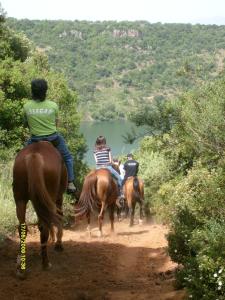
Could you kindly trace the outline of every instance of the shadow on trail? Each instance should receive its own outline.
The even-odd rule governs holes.
[[[122,236],[137,235],[143,234],[149,232],[149,230],[139,230],[141,231],[130,232],[132,231],[126,232],[121,232],[117,233],[118,237],[120,234]]]
[[[7,299],[24,300],[28,299],[55,300],[61,299],[70,300],[87,300],[136,299],[156,299],[150,295],[155,295],[161,290],[161,286],[165,280],[160,275],[160,270],[168,260],[165,249],[161,248],[154,249],[141,247],[129,247],[116,243],[107,243],[101,240],[92,242],[75,241],[71,240],[64,242],[64,251],[60,253],[55,252],[53,248],[53,244],[49,244],[49,257],[53,266],[51,270],[47,271],[42,271],[41,264],[41,258],[39,253],[40,247],[40,242],[27,242],[27,254],[28,276],[26,280],[20,282],[15,276],[15,263],[17,252],[19,246],[17,242],[9,240],[0,246],[0,299]],[[147,231],[134,232],[120,233],[120,235],[139,234]],[[154,265],[154,270],[150,267]]]

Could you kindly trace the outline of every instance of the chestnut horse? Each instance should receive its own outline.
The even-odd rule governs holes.
[[[67,171],[60,154],[51,143],[44,141],[40,141],[27,146],[20,151],[16,156],[13,171],[13,190],[16,207],[16,211],[19,222],[20,246],[20,252],[17,261],[17,276],[21,278],[25,278],[25,271],[26,267],[25,262],[25,241],[27,228],[25,222],[26,206],[29,199],[31,201],[38,218],[38,225],[40,232],[42,263],[43,268],[47,269],[51,267],[48,257],[47,250],[47,244],[50,232],[52,238],[54,239],[53,225],[57,226],[57,240],[55,246],[55,250],[62,251],[62,208],[63,194],[66,188],[67,182]]]
[[[90,213],[96,209],[100,211],[98,216],[99,232],[102,237],[102,226],[104,215],[106,208],[110,209],[109,210],[109,215],[111,223],[111,231],[114,231],[114,211],[116,202],[118,198],[119,190],[118,192],[118,187],[116,182],[113,178],[109,170],[102,168],[103,169],[92,170],[85,178],[80,197],[75,210],[75,217],[80,216],[86,215],[88,222],[88,229],[90,232]]]
[[[127,204],[129,209],[130,215],[130,226],[133,226],[134,222],[134,217],[136,204],[138,201],[140,208],[140,222],[142,222],[143,216],[143,211],[144,193],[144,185],[143,181],[139,178],[135,176],[131,176],[126,179],[124,186],[124,193]]]

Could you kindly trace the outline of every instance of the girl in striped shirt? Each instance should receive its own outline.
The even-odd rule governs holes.
[[[122,180],[119,174],[113,169],[112,164],[112,159],[111,150],[106,144],[106,140],[104,136],[99,136],[96,140],[94,154],[94,156],[96,164],[96,169],[105,168],[106,168],[110,171],[112,175],[116,177],[120,189],[121,191],[122,184]]]

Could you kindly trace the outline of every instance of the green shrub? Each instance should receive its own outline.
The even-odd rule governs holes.
[[[140,170],[139,172],[141,177],[144,181],[145,185],[145,195],[146,201],[150,201],[153,196],[159,188],[161,184],[169,179],[171,175],[170,170],[170,166],[168,160],[164,156],[164,155],[154,149],[155,146],[151,138],[145,138],[141,144],[140,149],[137,153],[137,159],[140,165]]]
[[[224,269],[225,253],[225,243],[224,239],[225,221],[225,208],[224,197],[225,191],[224,172],[222,168],[217,168],[217,170],[208,170],[199,163],[194,166],[187,176],[167,183],[161,186],[157,194],[159,202],[164,209],[161,209],[170,221],[171,226],[171,230],[168,236],[169,247],[168,250],[170,255],[173,260],[183,265],[183,268],[176,274],[180,285],[187,287],[193,299],[203,299],[207,300],[216,299],[224,299],[225,295],[225,273]]]

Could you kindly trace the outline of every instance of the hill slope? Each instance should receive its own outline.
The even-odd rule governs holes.
[[[84,113],[84,119],[107,119],[124,117],[130,109],[147,102],[151,102],[154,97],[165,99],[172,97],[205,81],[215,79],[223,68],[225,53],[225,26],[207,25],[173,24],[163,24],[159,23],[153,24],[144,21],[130,22],[121,22],[109,21],[101,22],[79,21],[39,21],[8,19],[8,25],[25,33],[35,44],[40,50],[48,55],[51,66],[56,70],[65,73],[71,87],[75,88],[80,96],[80,108]]]

